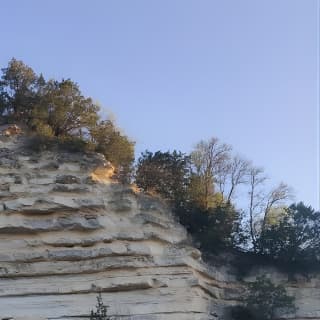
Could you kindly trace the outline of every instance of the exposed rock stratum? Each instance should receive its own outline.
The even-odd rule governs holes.
[[[109,306],[108,313],[116,319],[149,320],[191,320],[228,319],[228,306],[239,304],[245,288],[228,265],[210,266],[203,264],[199,250],[191,246],[185,229],[179,225],[161,200],[135,192],[130,188],[116,183],[110,178],[112,168],[101,155],[57,151],[35,152],[23,146],[23,137],[4,137],[0,138],[0,319],[31,320],[49,319],[70,320],[88,319],[91,309],[95,307],[97,293],[101,292],[104,303]],[[314,275],[310,280],[302,277],[288,283],[287,276],[272,269],[262,269],[246,277],[246,281],[253,280],[256,274],[269,273],[276,282],[285,283],[289,293],[296,296],[298,312],[290,318],[302,320],[320,319],[320,277]]]

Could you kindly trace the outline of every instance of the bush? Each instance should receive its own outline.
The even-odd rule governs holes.
[[[275,285],[268,279],[264,276],[256,277],[256,280],[248,285],[248,292],[244,300],[244,305],[232,307],[231,312],[232,319],[237,320],[274,320],[277,316],[295,312],[297,309],[294,304],[294,297],[288,296],[285,289],[282,285]]]
[[[296,308],[294,304],[294,297],[288,296],[285,289],[282,285],[275,285],[268,279],[264,276],[260,276],[256,278],[256,280],[248,285],[248,293],[245,299],[245,309],[238,313],[238,318],[234,319],[244,319],[240,317],[244,315],[246,311],[248,315],[253,316],[253,319],[267,320],[271,320],[275,319],[277,314],[282,314],[280,315],[291,313],[296,311]]]

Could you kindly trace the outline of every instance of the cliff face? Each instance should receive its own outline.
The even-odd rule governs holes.
[[[31,320],[57,319],[62,320],[70,319],[79,320],[88,317],[91,309],[95,306],[97,293],[101,291],[104,303],[109,306],[108,313],[118,319],[161,320],[189,320],[228,319],[227,306],[238,304],[244,289],[242,283],[236,280],[236,276],[228,266],[206,266],[201,260],[200,252],[189,244],[186,232],[175,220],[161,201],[135,192],[110,180],[112,168],[100,155],[60,152],[48,152],[36,153],[22,147],[21,142],[22,138],[2,137],[0,141],[0,319]],[[249,281],[259,273],[271,273],[275,282],[286,283],[289,292],[295,295],[299,309],[296,315],[291,316],[296,319],[320,319],[320,278],[315,276],[311,279],[298,278],[293,282],[287,282],[287,277],[272,270],[256,270],[255,274],[250,275],[244,280]]]

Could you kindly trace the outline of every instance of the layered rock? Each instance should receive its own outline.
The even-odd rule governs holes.
[[[228,319],[228,306],[238,304],[245,288],[230,267],[221,265],[209,267],[202,262],[200,252],[191,246],[185,229],[179,225],[161,200],[137,193],[130,188],[118,184],[111,179],[112,167],[101,155],[55,151],[37,153],[23,147],[23,137],[1,137],[0,142],[0,319],[33,320],[47,319],[72,320],[88,319],[90,311],[95,306],[97,293],[101,292],[104,303],[109,306],[108,313],[118,319],[159,320],[187,320]],[[296,296],[299,309],[294,317],[299,320],[320,319],[320,311],[317,303],[320,299],[320,279],[315,277],[309,282],[304,279],[289,283],[284,275],[270,271],[276,281],[286,283],[289,291]],[[256,274],[250,274],[246,280],[251,281]],[[267,270],[255,270],[261,274]]]

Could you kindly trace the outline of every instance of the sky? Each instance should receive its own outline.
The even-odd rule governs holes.
[[[315,0],[197,0],[57,0],[53,1],[33,0],[4,0],[0,2],[1,22],[0,66],[4,68],[12,57],[23,61],[38,73],[42,72],[46,78],[70,78],[79,84],[84,94],[92,97],[102,106],[104,115],[114,114],[118,125],[135,141],[137,154],[147,149],[154,151],[180,150],[189,153],[198,141],[215,137],[233,146],[235,151],[253,162],[256,166],[263,167],[270,178],[270,183],[275,185],[283,181],[294,188],[297,201],[302,201],[319,209],[319,11],[319,1]]]

